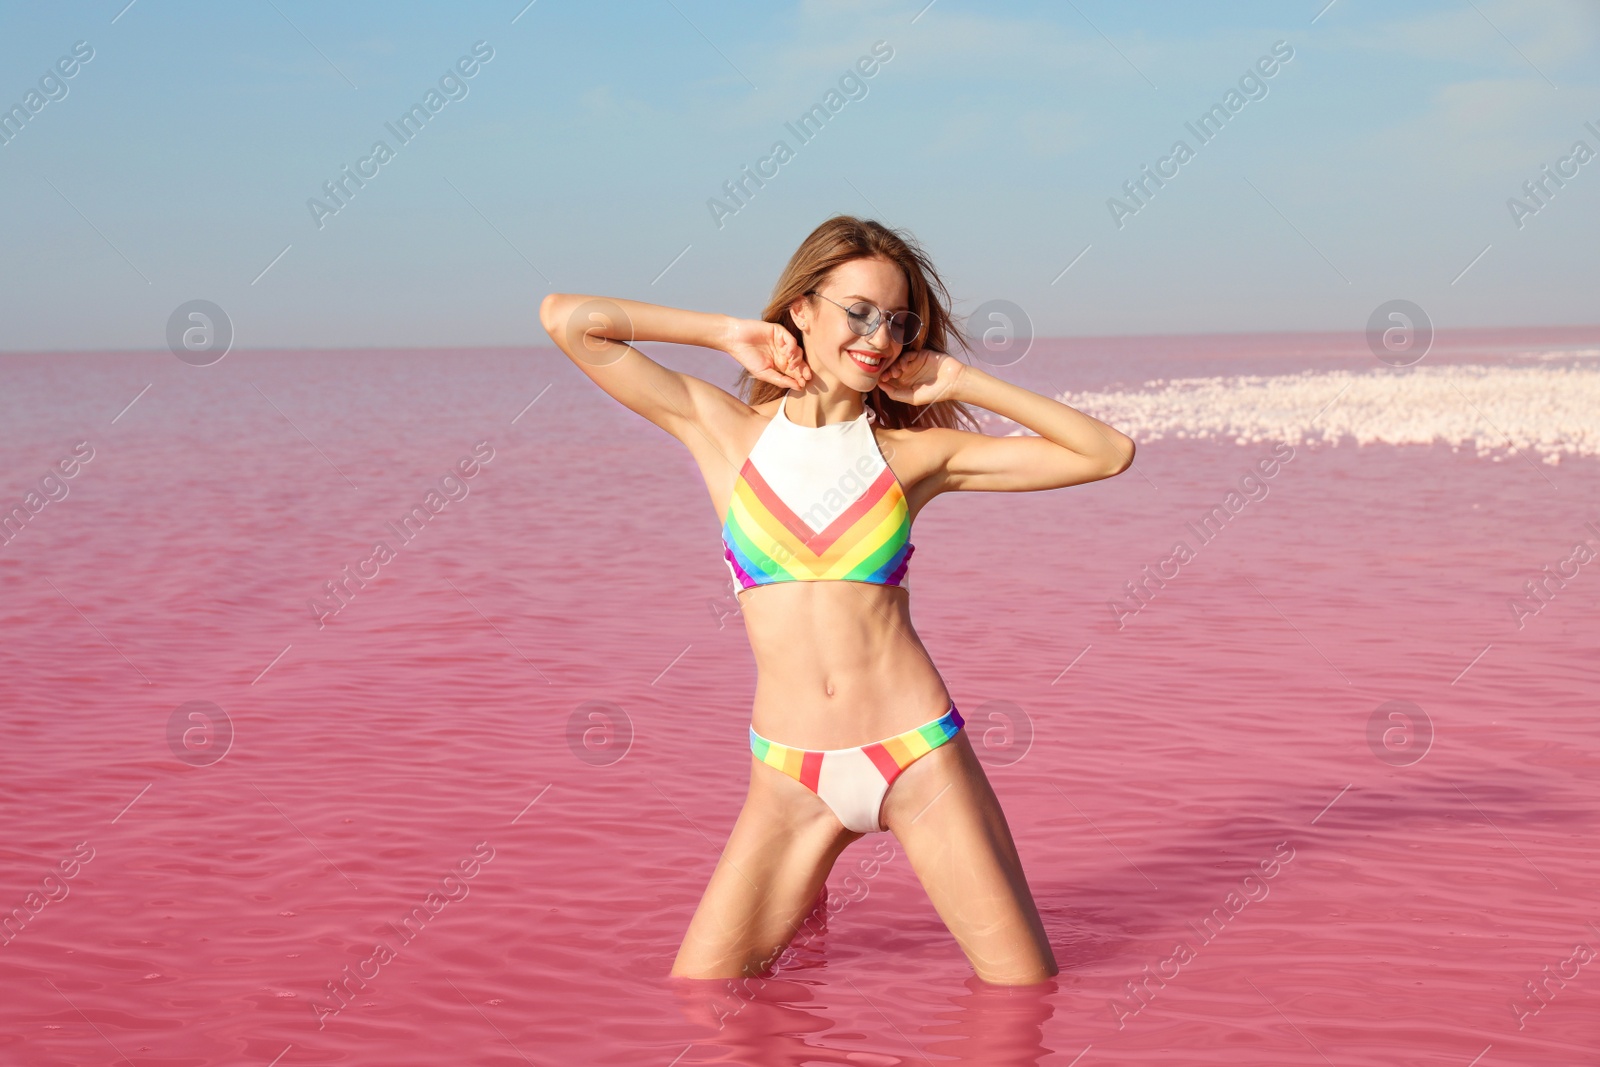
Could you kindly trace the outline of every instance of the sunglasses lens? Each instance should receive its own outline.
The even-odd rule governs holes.
[[[889,329],[891,339],[900,344],[908,344],[915,340],[921,328],[920,318],[914,313],[910,312],[899,312],[890,318]]]
[[[876,331],[879,321],[877,309],[869,302],[862,301],[850,306],[847,310],[848,323],[853,332],[861,336],[869,336]]]

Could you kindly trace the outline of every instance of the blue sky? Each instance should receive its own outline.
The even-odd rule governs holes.
[[[186,300],[211,299],[229,312],[241,347],[542,345],[536,304],[551,289],[600,293],[754,315],[798,240],[832,212],[864,214],[913,231],[931,251],[966,312],[992,298],[1023,306],[1042,336],[1362,328],[1376,305],[1398,297],[1419,302],[1439,326],[1594,323],[1600,260],[1600,159],[1587,163],[1518,227],[1506,203],[1583,141],[1599,152],[1600,8],[1580,0],[1478,0],[1474,3],[1059,3],[902,2],[762,4],[675,0],[580,4],[565,0],[409,5],[266,0],[213,4],[118,1],[7,6],[0,38],[0,106],[19,105],[81,40],[95,53],[0,148],[4,254],[0,259],[0,349],[163,348],[167,316]],[[1281,41],[1294,51],[1206,144],[1186,129]],[[481,41],[493,52],[406,144],[387,129]],[[785,126],[825,98],[881,40],[891,53],[804,145]],[[1107,203],[1182,138],[1194,154],[1119,227]],[[735,214],[716,218],[707,203],[783,139],[793,153]],[[336,213],[317,219],[308,205],[345,166],[356,168],[382,138],[394,152]]]

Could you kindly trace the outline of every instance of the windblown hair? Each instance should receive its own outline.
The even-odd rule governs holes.
[[[761,319],[785,326],[803,349],[805,340],[790,316],[790,306],[813,289],[820,288],[834,268],[859,258],[882,257],[898,265],[906,276],[911,308],[923,322],[921,337],[903,349],[927,348],[954,355],[951,344],[968,351],[968,342],[950,310],[951,297],[927,255],[910,235],[892,230],[875,221],[841,215],[830,218],[815,229],[793,254],[776,284]],[[970,411],[959,402],[942,400],[920,406],[897,402],[876,387],[863,395],[864,404],[875,413],[878,425],[889,428],[908,428],[914,425],[957,428],[964,422],[977,431],[980,425]],[[785,387],[758,379],[742,369],[738,382],[739,393],[751,406],[767,402],[786,394]]]

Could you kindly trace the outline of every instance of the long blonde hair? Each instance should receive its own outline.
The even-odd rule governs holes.
[[[789,314],[792,303],[823,284],[830,272],[842,264],[861,258],[882,257],[898,265],[905,274],[910,292],[910,307],[924,323],[919,347],[952,354],[952,344],[967,352],[969,344],[950,310],[950,295],[927,255],[910,235],[892,230],[875,221],[840,215],[828,219],[809,234],[785,265],[761,319],[785,326],[803,348],[805,340]],[[976,431],[980,428],[975,416],[960,402],[942,400],[920,406],[894,401],[877,386],[863,395],[863,404],[874,412],[878,426],[904,429],[916,425],[957,428],[964,422]],[[741,370],[737,385],[742,398],[753,406],[777,399],[788,391],[785,387],[752,377],[747,370]]]

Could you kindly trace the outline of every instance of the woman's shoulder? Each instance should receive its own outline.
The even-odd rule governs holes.
[[[933,426],[885,427],[876,424],[873,429],[881,453],[901,483],[911,492],[928,478],[941,473],[955,445],[958,435],[966,435],[966,431]]]

